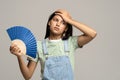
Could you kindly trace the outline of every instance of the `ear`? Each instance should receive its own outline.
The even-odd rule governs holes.
[[[68,29],[68,28],[67,26],[65,29],[65,33]]]
[[[49,27],[50,25],[50,20],[48,23]]]

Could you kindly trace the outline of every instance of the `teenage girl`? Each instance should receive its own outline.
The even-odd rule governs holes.
[[[86,25],[75,20],[74,20],[66,10],[58,9],[60,10],[57,10],[53,13],[50,16],[48,20],[47,25],[46,31],[45,40],[37,42],[37,53],[38,51],[36,58],[34,59],[30,57],[28,57],[28,64],[26,65],[22,57],[23,56],[21,48],[18,47],[16,43],[13,42],[10,47],[10,52],[15,55],[16,55],[19,63],[20,71],[21,69],[22,74],[26,80],[29,80],[32,76],[37,65],[38,61],[40,61],[41,67],[41,75],[43,80],[73,80],[74,64],[74,52],[77,48],[81,48],[82,47],[86,44],[90,42],[91,40],[95,38],[96,34],[97,34],[96,31]],[[72,26],[73,26],[83,33],[82,35],[74,36],[72,36]],[[65,68],[63,64],[67,64],[68,62],[68,66]],[[66,46],[68,50],[65,50],[65,48]],[[61,56],[62,56],[62,58],[58,58]],[[69,59],[66,59],[66,55],[67,57]],[[54,59],[49,59],[52,58]],[[63,67],[60,67],[61,66]]]

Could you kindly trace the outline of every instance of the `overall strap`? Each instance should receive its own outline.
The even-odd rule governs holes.
[[[46,55],[48,55],[48,52],[46,44],[46,40],[44,39],[42,42],[43,53]]]
[[[64,48],[65,52],[69,52],[68,40],[64,40]]]

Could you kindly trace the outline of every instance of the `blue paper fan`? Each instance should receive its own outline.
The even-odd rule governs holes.
[[[12,27],[7,29],[7,32],[11,40],[19,39],[23,41],[25,43],[26,47],[26,55],[28,55],[34,58],[36,58],[37,48],[36,40],[32,32],[28,29],[22,26],[14,26]]]

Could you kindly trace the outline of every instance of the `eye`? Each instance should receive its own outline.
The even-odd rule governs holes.
[[[68,24],[64,21],[62,21],[63,26],[64,25],[66,25]]]
[[[59,22],[58,21],[58,19],[54,18],[53,17],[53,21]]]

